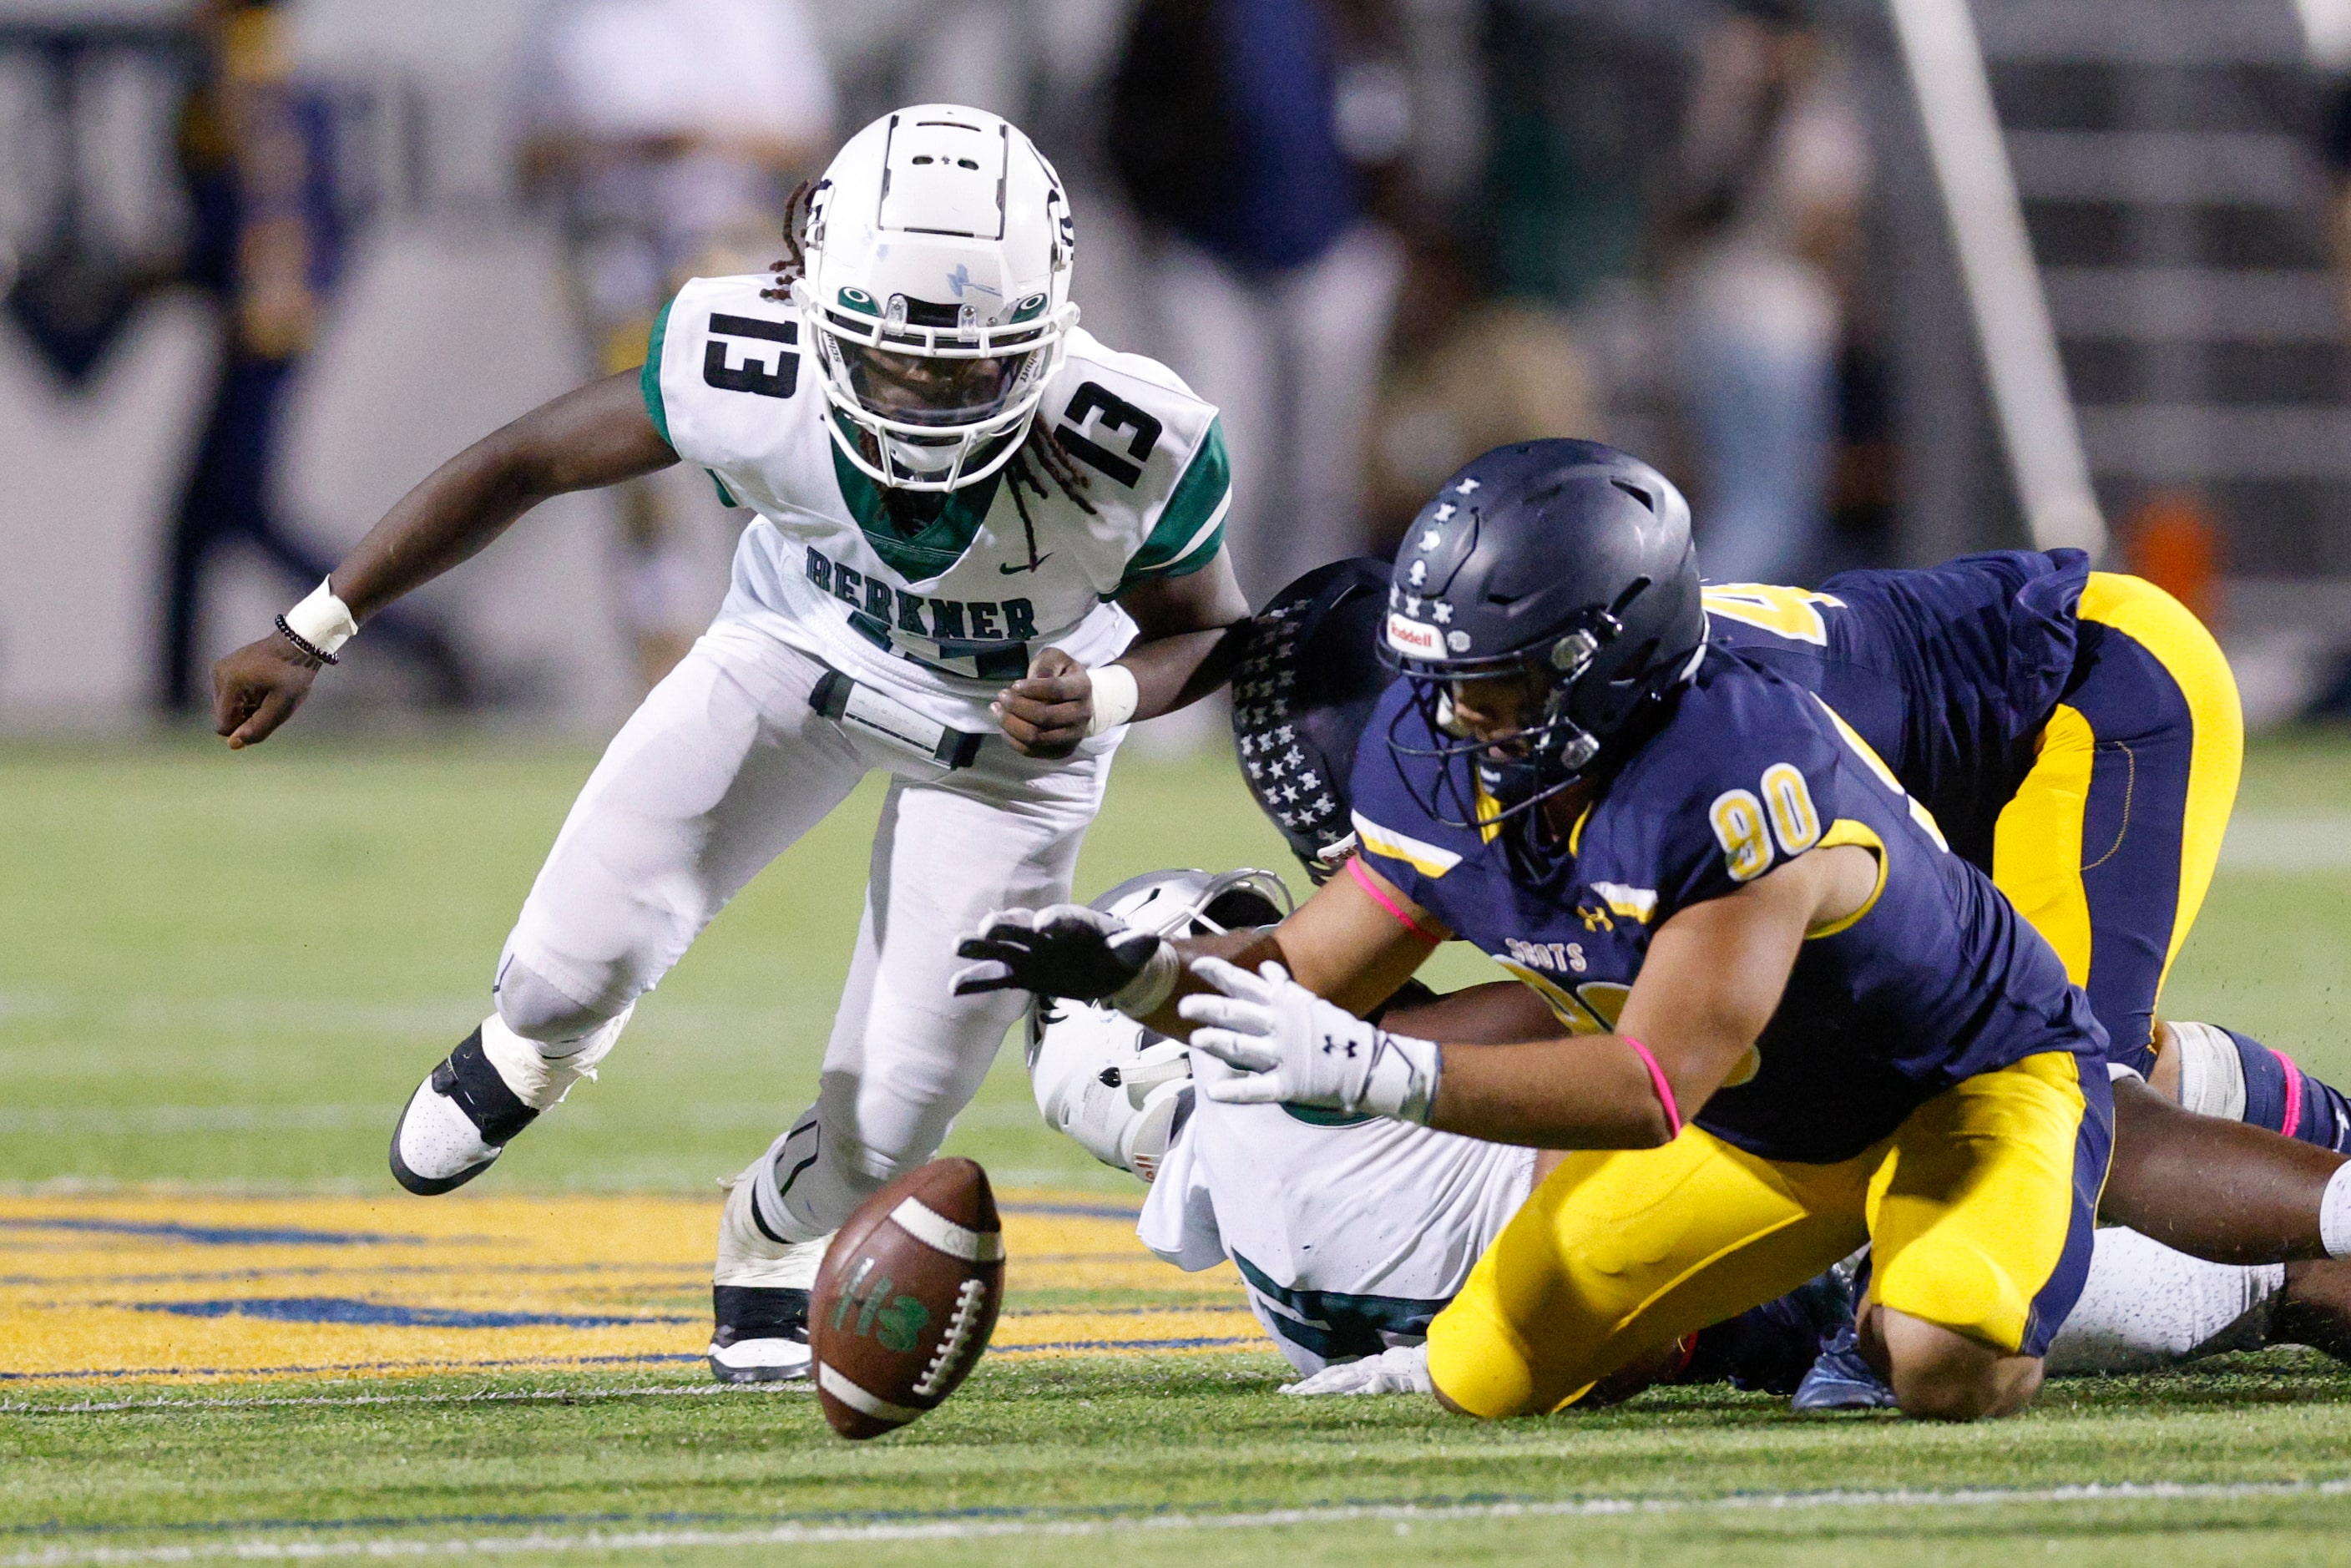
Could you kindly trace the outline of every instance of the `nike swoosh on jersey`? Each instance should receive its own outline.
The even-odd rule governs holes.
[[[1022,572],[1033,572],[1052,558],[1054,552],[1047,552],[1032,561],[1023,564],[999,563],[999,572],[1008,575]]]

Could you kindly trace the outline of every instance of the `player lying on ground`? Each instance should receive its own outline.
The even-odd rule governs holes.
[[[1304,1378],[1284,1389],[1298,1396],[1427,1391],[1426,1332],[1559,1154],[1472,1139],[1392,1119],[1213,1099],[1198,1086],[1232,1076],[1227,1065],[1104,1007],[1041,1001],[1031,1016],[1027,1063],[1045,1120],[1099,1159],[1149,1184],[1137,1234],[1159,1258],[1190,1271],[1232,1262],[1260,1325]],[[2100,1228],[2082,1297],[2051,1343],[2046,1364],[2053,1375],[2152,1370],[2225,1352],[2301,1343],[2351,1356],[2351,1262],[2330,1260],[2248,1268],[2198,1260],[2126,1228]],[[1827,1339],[1850,1327],[1849,1287],[1840,1268],[1775,1301],[1685,1337],[1660,1364],[1612,1378],[1595,1396],[1627,1398],[1647,1382],[1718,1383],[1784,1395],[1796,1391]],[[1289,897],[1269,873],[1170,871],[1133,878],[1091,905],[1132,929],[1180,938],[1278,922]],[[1440,999],[1410,982],[1377,1018],[1384,1029],[1421,1038],[1504,1042],[1528,1022],[1510,982],[1471,988]]]
[[[1222,683],[1221,631],[1246,614],[1222,545],[1228,472],[1215,413],[1156,362],[1112,351],[1081,330],[1069,295],[1074,229],[1059,177],[1019,131],[992,114],[936,104],[892,113],[852,138],[828,170],[773,275],[694,280],[663,312],[644,372],[590,383],[474,445],[409,494],[276,633],[228,655],[215,672],[219,727],[235,747],[261,742],[287,719],[355,624],[476,552],[540,500],[692,462],[758,517],[741,538],[731,592],[711,630],[620,731],[573,807],[498,961],[492,1014],[416,1090],[392,1137],[392,1171],[411,1192],[444,1193],[473,1178],[609,1052],[632,1009],[737,890],[878,769],[890,775],[857,946],[814,1105],[731,1186],[720,1227],[711,1365],[722,1380],[761,1380],[805,1374],[807,1296],[827,1237],[871,1191],[930,1157],[1020,1011],[1014,996],[950,997],[954,938],[990,909],[1061,901],[1126,721],[1178,708]]]
[[[2151,1078],[2199,1110],[2294,1132],[2327,1155],[2181,1113],[2142,1082],[2158,987],[2196,914],[2229,811],[2241,739],[2233,682],[2210,636],[2171,600],[2137,580],[2089,571],[2078,552],[1998,552],[1922,571],[1847,573],[1815,594],[1763,584],[1707,588],[1710,639],[1741,649],[1823,699],[1916,795],[1954,823],[1954,848],[2034,910],[2095,1002],[2123,1017],[2114,1159],[2100,1210],[2219,1261],[2262,1264],[2323,1257],[2344,1245],[2346,1192],[2331,1186],[2346,1123],[2338,1092],[2243,1035],[2199,1023],[2156,1026],[2170,1042]],[[1319,880],[1354,845],[1344,779],[1372,709],[1390,678],[1374,652],[1389,573],[1384,562],[1336,562],[1282,591],[1259,619],[1237,678],[1236,739],[1251,792]],[[1524,1039],[1548,1022],[1535,992],[1571,1027],[1601,1027],[1553,953],[1496,954],[1531,989],[1516,995]],[[1822,1409],[1891,1400],[1847,1342],[1835,1348],[1797,1399]],[[2100,855],[2079,853],[2083,820],[2096,823]],[[2094,724],[2104,748],[2094,767],[2080,740]]]
[[[1809,694],[1706,642],[1686,503],[1653,468],[1590,443],[1539,442],[1500,449],[1468,465],[1421,514],[1396,566],[1384,635],[1406,675],[1383,697],[1353,781],[1362,854],[1271,935],[1217,939],[1239,964],[1176,953],[1093,915],[1006,916],[965,948],[978,963],[957,984],[1110,1000],[1165,1033],[1182,1031],[1247,1074],[1207,1086],[1219,1097],[1372,1112],[1483,1138],[1572,1151],[1510,1221],[1429,1330],[1434,1386],[1454,1406],[1488,1416],[1554,1410],[1698,1331],[1794,1288],[1868,1241],[1876,1258],[1861,1334],[1908,1413],[1959,1420],[2021,1409],[2039,1386],[2045,1348],[2082,1287],[2111,1128],[2103,1032],[2058,958],[1982,874],[1955,856]],[[1379,1003],[1455,931],[1489,952],[1556,951],[1583,995],[1612,1004],[1604,1032],[1504,1046],[1443,1046],[1389,1034],[1346,1011]]]

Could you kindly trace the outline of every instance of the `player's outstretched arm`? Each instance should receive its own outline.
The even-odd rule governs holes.
[[[1860,909],[1875,885],[1876,867],[1866,850],[1840,848],[1803,855],[1734,894],[1685,909],[1659,928],[1613,1036],[1566,1036],[1512,1045],[1436,1044],[1365,1024],[1314,997],[1270,964],[1256,974],[1210,958],[1194,966],[1222,995],[1194,995],[1178,1003],[1196,1045],[1243,1071],[1205,1090],[1217,1099],[1311,1104],[1403,1117],[1489,1140],[1561,1149],[1652,1146],[1668,1141],[1719,1086],[1761,1034],[1774,1011],[1807,931]]]
[[[976,961],[953,978],[957,996],[1008,988],[1114,1006],[1159,1032],[1187,1038],[1193,1026],[1177,1003],[1209,988],[1190,967],[1202,959],[1225,958],[1244,966],[1286,962],[1297,972],[1300,983],[1343,1009],[1367,1012],[1394,994],[1443,939],[1443,928],[1375,873],[1368,873],[1394,900],[1384,909],[1352,878],[1332,879],[1278,927],[1175,941],[1129,928],[1107,914],[1079,904],[998,912],[958,945],[958,956]],[[1397,908],[1417,916],[1410,929],[1396,921]]]
[[[678,461],[645,411],[636,371],[602,379],[559,397],[468,447],[409,492],[361,539],[329,578],[333,590],[358,623],[478,552],[530,508],[557,495],[607,486],[657,471]],[[229,653],[214,667],[216,729],[235,748],[261,742],[300,706],[321,664],[286,637],[274,633]]]
[[[1220,687],[1229,677],[1242,641],[1235,630],[1250,613],[1222,548],[1203,569],[1181,576],[1149,579],[1116,600],[1136,622],[1141,634],[1113,664],[1091,671],[1058,647],[1040,651],[1026,676],[1007,687],[995,705],[998,723],[1013,748],[1025,755],[1055,758],[1070,755],[1085,737],[1126,722],[1155,717],[1188,705]]]

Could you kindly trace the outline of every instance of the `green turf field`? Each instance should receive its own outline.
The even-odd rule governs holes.
[[[1930,1552],[1936,1562],[2322,1562],[2351,1555],[2351,1381],[2291,1352],[2163,1377],[2059,1385],[2020,1421],[1958,1431],[1865,1417],[1796,1420],[1771,1399],[1679,1390],[1592,1417],[1479,1427],[1405,1398],[1301,1406],[1275,1395],[1280,1362],[1244,1354],[994,1362],[943,1412],[900,1436],[854,1449],[830,1437],[804,1393],[708,1393],[687,1367],[421,1378],[0,1386],[0,1564],[317,1554],[1003,1562],[1677,1560],[1831,1563]],[[0,747],[0,1183],[18,1194],[161,1183],[211,1191],[383,1193],[383,1138],[414,1081],[479,1018],[497,946],[591,754],[472,742],[384,748],[295,734],[236,758],[203,745]],[[849,946],[874,797],[865,795],[754,885],[641,1010],[602,1078],[518,1144],[493,1178],[504,1190],[700,1190],[757,1153],[808,1095]],[[2232,852],[2175,978],[2166,1010],[2255,1031],[2324,1076],[2351,1079],[2351,746],[2314,739],[2258,749]],[[1226,763],[1123,763],[1079,879],[1081,895],[1152,866],[1280,861]],[[1134,1185],[1043,1132],[1009,1055],[955,1134],[1006,1186],[1080,1189],[1131,1203]],[[1447,955],[1451,978],[1476,977],[1480,959]]]

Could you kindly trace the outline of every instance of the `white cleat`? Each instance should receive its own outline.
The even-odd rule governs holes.
[[[782,1240],[763,1223],[756,1197],[762,1166],[772,1160],[773,1148],[749,1169],[726,1185],[713,1288],[715,1329],[706,1357],[714,1377],[724,1383],[745,1384],[795,1380],[810,1376],[812,1359],[807,1322],[812,1289],[831,1236],[797,1244]]]
[[[523,1103],[507,1086],[484,1052],[481,1030],[476,1030],[418,1086],[394,1128],[389,1155],[392,1172],[402,1188],[420,1196],[438,1196],[462,1186],[487,1169],[512,1138],[537,1118],[538,1113]]]
[[[632,1006],[565,1057],[549,1058],[492,1014],[433,1071],[413,1094],[393,1132],[390,1152],[392,1174],[403,1188],[420,1196],[435,1196],[455,1189],[487,1169],[508,1143],[544,1112],[562,1101],[578,1081],[595,1078],[595,1067],[609,1051],[633,1009]]]

